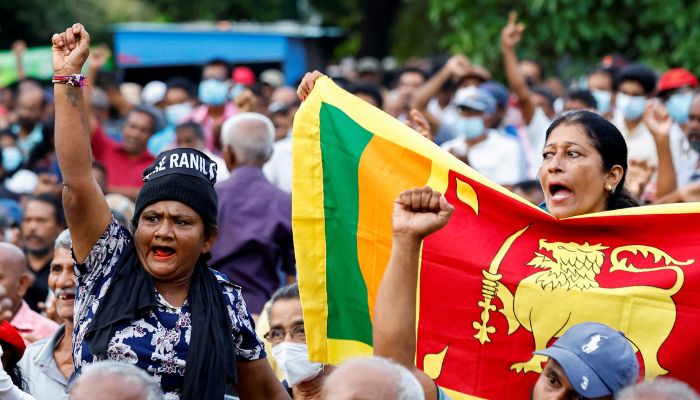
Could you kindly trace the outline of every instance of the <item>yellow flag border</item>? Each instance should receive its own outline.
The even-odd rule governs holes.
[[[326,247],[322,159],[320,143],[320,111],[322,100],[321,92],[315,89],[302,104],[293,123],[293,157],[292,196],[293,207],[292,224],[298,276],[312,276],[316,279],[300,279],[298,282],[307,336],[315,340],[307,342],[310,360],[325,362],[329,359],[329,343],[327,337],[327,322],[328,312],[326,282]]]

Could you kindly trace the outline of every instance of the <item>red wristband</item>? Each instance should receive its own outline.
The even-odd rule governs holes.
[[[88,84],[86,76],[82,74],[75,74],[71,75],[53,75],[52,82],[53,83],[66,84],[80,87],[85,86]]]

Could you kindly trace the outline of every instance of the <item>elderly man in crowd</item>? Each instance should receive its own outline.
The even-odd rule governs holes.
[[[77,380],[71,391],[71,400],[90,400],[94,399],[109,400],[163,400],[163,395],[159,385],[152,376],[143,370],[131,364],[115,362],[110,360],[97,362],[92,364],[85,368],[81,376]]]
[[[657,378],[652,381],[646,381],[622,390],[616,397],[617,400],[700,400],[700,396],[687,384],[683,382],[669,378]]]
[[[34,274],[34,282],[25,295],[25,301],[34,311],[42,312],[38,305],[46,300],[48,293],[48,280],[51,261],[53,257],[53,244],[60,232],[67,227],[60,198],[45,194],[31,198],[26,204],[21,225],[21,230],[25,251],[30,269]]]
[[[56,323],[40,315],[31,309],[27,303],[22,299],[31,283],[31,277],[27,268],[27,260],[23,252],[16,246],[6,243],[0,243],[0,286],[5,289],[5,298],[2,302],[9,301],[6,307],[3,303],[3,308],[7,308],[12,316],[10,322],[23,337],[27,344],[49,336],[55,332],[58,327]]]
[[[277,367],[280,371],[290,395],[295,400],[317,400],[320,396],[325,378],[334,371],[334,367],[309,360],[301,301],[297,282],[283,287],[276,291],[270,300],[267,315],[269,323],[269,330],[263,335],[271,348]],[[263,324],[263,315],[259,321]]]
[[[268,182],[262,172],[262,167],[271,155],[274,136],[274,128],[270,120],[261,114],[241,113],[227,120],[222,128],[223,156],[231,172],[231,178],[215,186],[219,198],[218,223],[220,240],[212,248],[210,266],[224,273],[235,283],[243,287],[250,312],[255,316],[259,315],[265,303],[280,285],[280,269],[292,282],[295,272],[291,225],[291,197]]]
[[[361,358],[348,361],[340,365],[325,381],[321,398],[329,400],[350,400],[355,399],[380,400],[420,400],[424,399],[423,391],[416,377],[404,367],[388,359],[380,357]]]
[[[56,240],[53,259],[50,265],[49,286],[54,294],[55,309],[57,317],[61,320],[62,324],[53,335],[48,338],[31,344],[27,348],[19,364],[27,384],[27,392],[34,396],[37,400],[62,399],[67,399],[66,391],[69,378],[73,372],[72,346],[71,333],[73,329],[73,316],[76,285],[71,252],[71,240],[69,230],[64,230]]]

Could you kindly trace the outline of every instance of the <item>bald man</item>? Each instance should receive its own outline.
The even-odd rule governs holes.
[[[71,391],[71,399],[78,400],[100,399],[105,400],[162,400],[163,396],[159,384],[143,370],[131,364],[123,363],[108,360],[94,363],[85,368],[82,374],[77,380]]]
[[[27,269],[27,261],[26,257],[20,248],[8,243],[0,243],[0,288],[4,289],[5,294],[0,304],[5,312],[11,313],[10,323],[18,330],[25,340],[26,344],[50,336],[59,327],[56,323],[33,311],[23,299],[26,292],[32,283],[32,279]]]
[[[246,303],[255,319],[259,315],[265,303],[282,284],[293,282],[296,273],[292,243],[291,218],[291,196],[268,182],[260,168],[270,156],[274,139],[274,128],[272,122],[265,116],[255,113],[239,113],[225,122],[222,128],[223,157],[231,172],[230,178],[215,185],[219,200],[218,211],[219,236],[226,239],[217,242],[211,252],[210,266],[226,274],[231,281],[241,286],[246,294]],[[286,275],[287,282],[281,282],[280,272]]]
[[[349,400],[353,399],[382,400],[420,400],[424,399],[423,389],[415,376],[406,368],[388,359],[380,357],[370,357],[350,360],[340,365],[326,380],[324,384],[321,399],[326,400]]]

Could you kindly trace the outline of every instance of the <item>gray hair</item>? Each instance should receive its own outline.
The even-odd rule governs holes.
[[[405,367],[387,358],[376,356],[371,357],[367,357],[351,359],[343,363],[340,367],[350,368],[355,367],[364,369],[370,366],[383,370],[395,377],[389,381],[396,385],[397,396],[397,400],[424,400],[425,397],[423,389],[417,378]]]
[[[65,249],[69,251],[71,251],[72,244],[72,240],[68,229],[64,229],[59,235],[55,241],[55,247],[54,245],[55,250],[61,249]]]
[[[258,113],[247,112],[237,114],[225,121],[222,127],[221,134],[221,138],[224,148],[231,147],[238,162],[245,164],[261,164],[265,162],[272,152],[272,148],[275,135],[275,131],[274,126],[268,117]]]
[[[284,286],[278,289],[272,296],[269,301],[269,305],[267,308],[267,317],[269,322],[272,307],[279,301],[284,300],[300,300],[300,295],[297,282]]]
[[[670,378],[658,378],[651,381],[646,381],[626,388],[619,392],[615,398],[619,400],[699,400],[700,396],[686,383]]]
[[[129,386],[136,385],[141,385],[144,390],[145,400],[163,400],[163,394],[159,384],[153,377],[143,370],[134,365],[126,363],[109,360],[103,360],[91,364],[84,368],[80,378],[87,377],[93,375],[105,375],[118,376],[124,379]]]

